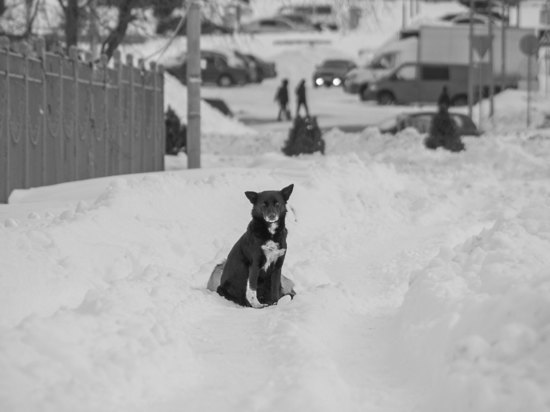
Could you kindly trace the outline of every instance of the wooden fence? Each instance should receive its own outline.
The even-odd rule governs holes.
[[[152,64],[148,70],[141,59],[135,68],[133,57],[128,54],[125,65],[118,54],[113,57],[113,64],[108,65],[104,55],[99,63],[92,63],[88,55],[73,48],[69,54],[46,52],[43,41],[38,41],[33,48],[11,46],[6,38],[0,38],[0,202],[6,202],[13,189],[34,187],[103,176],[163,170],[165,145],[164,118],[163,69]]]

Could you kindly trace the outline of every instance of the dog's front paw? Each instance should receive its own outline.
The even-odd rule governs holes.
[[[247,300],[251,306],[251,307],[256,308],[262,308],[268,305],[260,303],[257,297],[257,292],[251,288],[247,287],[246,296]]]

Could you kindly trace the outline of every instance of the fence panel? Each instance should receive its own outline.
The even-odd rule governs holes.
[[[44,111],[43,92],[44,84],[42,76],[42,65],[40,60],[28,56],[29,50],[24,51],[24,63],[26,72],[25,77],[25,85],[26,115],[27,133],[26,137],[27,143],[27,168],[26,172],[28,173],[27,185],[31,187],[42,186],[44,182],[45,163],[44,154],[45,139],[44,138]]]
[[[9,180],[8,145],[9,140],[4,136],[8,136],[8,109],[9,105],[8,92],[8,71],[7,40],[0,38],[1,43],[0,44],[0,136],[2,137],[0,140],[0,199],[7,199],[10,190],[8,185]]]
[[[9,169],[9,174],[8,187],[10,191],[14,188],[29,186],[27,169],[26,148],[27,141],[26,138],[27,125],[25,121],[26,114],[25,83],[24,76],[22,75],[25,71],[24,64],[24,58],[20,55],[8,55],[8,69],[20,74],[17,77],[8,75],[8,105],[7,109],[8,113],[8,133],[6,137],[8,141]]]
[[[51,54],[46,55],[45,50],[41,47],[40,55],[44,65],[43,70],[43,80],[45,84],[43,91],[43,96],[45,116],[44,123],[44,157],[45,161],[44,174],[44,184],[49,185],[63,181],[62,157],[63,149],[62,110],[62,82],[61,75],[62,65],[60,56]]]
[[[43,41],[38,42],[34,50],[9,44],[6,38],[0,38],[0,202],[6,202],[12,189],[33,187],[109,175],[156,171],[164,169],[164,144],[163,69],[152,64],[149,71],[141,60],[136,68],[132,55],[127,56],[125,65],[118,54],[114,54],[114,64],[108,66],[104,55],[99,63],[92,64],[86,54],[72,48],[68,56],[45,51]]]

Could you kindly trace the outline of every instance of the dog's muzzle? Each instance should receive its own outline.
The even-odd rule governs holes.
[[[278,221],[279,220],[279,216],[275,214],[270,214],[266,216],[264,216],[264,220],[269,223],[274,223]]]

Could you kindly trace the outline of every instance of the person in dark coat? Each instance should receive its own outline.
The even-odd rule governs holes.
[[[437,149],[439,146],[454,152],[464,150],[464,145],[459,135],[457,125],[450,115],[448,110],[450,105],[450,99],[446,87],[444,87],[438,101],[438,112],[433,118],[430,127],[429,135],[424,142],[425,146],[430,149]]]
[[[296,112],[296,117],[300,116],[299,115],[301,106],[304,106],[306,114],[306,117],[309,117],[309,110],[308,108],[306,96],[305,79],[302,79],[299,83],[295,90],[297,103]]]
[[[283,114],[287,120],[291,119],[290,111],[288,108],[289,99],[288,90],[288,80],[283,78],[282,82],[277,91],[275,98],[279,105],[279,110],[277,120],[281,122]]]

